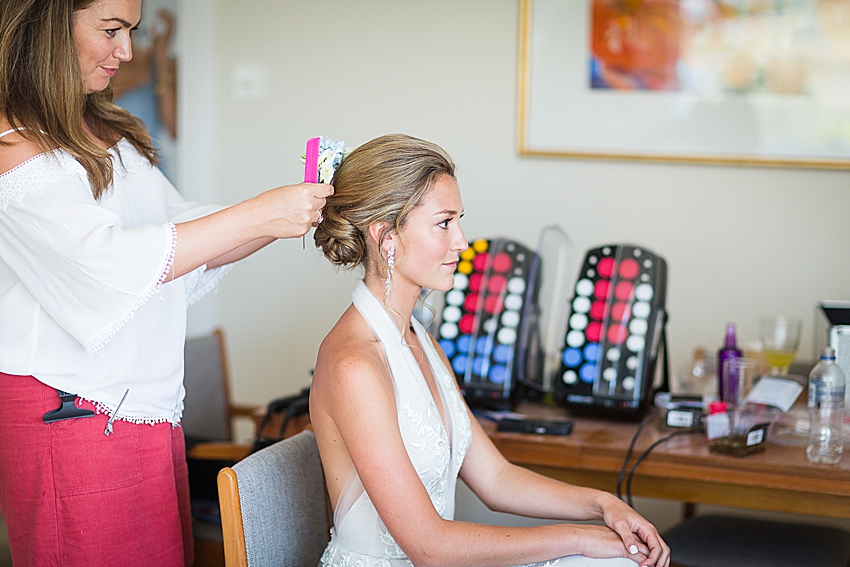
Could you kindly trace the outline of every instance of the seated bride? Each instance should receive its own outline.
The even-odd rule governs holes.
[[[447,290],[452,287],[456,263],[468,244],[459,224],[464,210],[451,159],[438,145],[404,135],[388,135],[369,141],[344,158],[333,178],[334,194],[328,198],[314,236],[316,244],[333,264],[346,267],[364,266],[364,277],[353,292],[353,304],[343,313],[320,347],[311,389],[310,413],[334,510],[334,530],[321,562],[323,566],[481,565],[498,566],[537,564],[668,567],[669,551],[655,527],[612,494],[559,482],[511,464],[501,455],[469,411],[441,350],[412,314],[422,289]],[[602,524],[557,523],[531,527],[500,527],[453,520],[458,476],[492,510],[557,521],[600,520]]]

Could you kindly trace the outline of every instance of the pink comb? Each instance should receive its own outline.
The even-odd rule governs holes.
[[[320,139],[317,137],[308,139],[306,147],[306,154],[304,182],[309,183],[317,183],[318,179],[318,163]]]

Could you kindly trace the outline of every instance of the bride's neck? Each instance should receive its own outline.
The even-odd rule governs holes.
[[[410,327],[412,314],[421,292],[422,287],[396,281],[391,285],[389,296],[385,298],[386,290],[385,281],[374,277],[367,277],[364,281],[369,290],[373,293],[390,312],[394,320],[400,325],[402,329],[407,329]]]

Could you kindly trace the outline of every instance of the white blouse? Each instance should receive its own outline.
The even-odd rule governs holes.
[[[41,154],[0,175],[0,372],[16,375],[31,375],[49,386],[75,394],[94,403],[100,411],[112,415],[127,392],[116,418],[138,423],[179,422],[183,407],[183,350],[186,326],[186,307],[215,286],[231,266],[206,271],[204,266],[174,281],[167,281],[176,246],[176,223],[204,216],[220,209],[184,201],[171,183],[124,139],[111,150],[115,173],[112,187],[99,200],[95,200],[84,168],[64,149]]]

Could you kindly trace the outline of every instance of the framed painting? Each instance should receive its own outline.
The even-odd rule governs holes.
[[[850,169],[850,0],[521,0],[519,92],[519,153],[533,155],[818,168]]]

